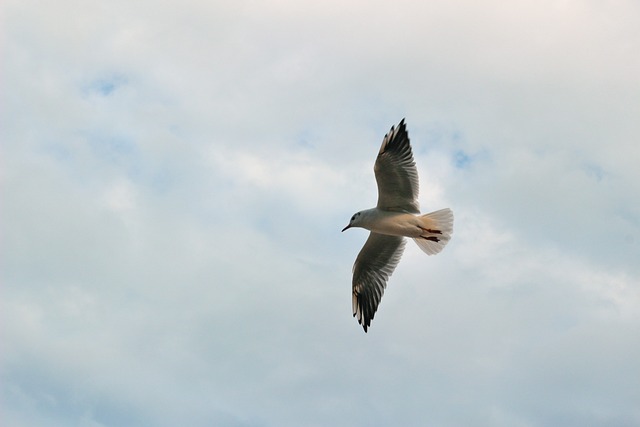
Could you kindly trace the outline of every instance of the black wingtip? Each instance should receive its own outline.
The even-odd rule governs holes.
[[[395,125],[391,126],[390,131],[384,136],[383,141],[378,154],[383,154],[387,149],[390,144],[392,145],[399,146],[401,141],[409,141],[408,133],[406,127],[405,118],[403,118],[397,126]],[[394,140],[399,140],[395,143]]]
[[[363,319],[365,321],[361,321],[360,318],[358,321],[362,326],[364,330],[365,334],[366,333],[368,332],[368,328],[370,325],[370,323],[367,323],[367,321]],[[353,317],[356,317],[356,313],[353,313]]]
[[[397,126],[393,125],[391,127],[390,133],[394,133],[392,132],[396,129],[400,129],[406,127],[405,118],[402,118],[400,122],[399,122]]]
[[[403,118],[400,122],[398,126],[398,130],[401,132],[407,133],[406,128],[405,118]]]

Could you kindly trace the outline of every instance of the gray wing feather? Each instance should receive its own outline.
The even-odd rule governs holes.
[[[419,213],[418,195],[419,187],[419,179],[405,123],[403,119],[396,128],[392,127],[389,133],[385,135],[375,163],[374,170],[378,187],[378,207],[387,210]]]
[[[356,260],[353,267],[352,297],[353,313],[366,332],[382,298],[388,279],[395,269],[402,255],[405,245],[404,237],[385,235],[371,232]]]

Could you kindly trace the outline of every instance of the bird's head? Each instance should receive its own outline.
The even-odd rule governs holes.
[[[356,212],[351,218],[349,224],[341,231],[343,232],[348,229],[352,227],[356,227],[360,226],[360,224],[362,217],[362,212]]]

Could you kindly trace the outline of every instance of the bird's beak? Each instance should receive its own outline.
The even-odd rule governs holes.
[[[350,224],[348,225],[344,228],[342,229],[342,233],[343,232],[348,229],[352,227],[351,226]]]

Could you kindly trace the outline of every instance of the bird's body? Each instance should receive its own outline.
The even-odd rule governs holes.
[[[359,212],[363,215],[358,226],[379,234],[416,238],[420,237],[427,230],[432,229],[437,225],[425,218],[415,214],[391,211],[382,209],[376,207]]]
[[[376,207],[358,212],[352,216],[349,224],[342,231],[352,227],[365,228],[371,232],[358,256],[353,267],[353,313],[366,332],[381,300],[387,282],[400,260],[405,244],[405,237],[412,238],[425,253],[432,255],[440,252],[449,241],[453,228],[453,214],[449,208],[423,215],[419,214],[418,191],[418,176],[410,145],[404,118],[396,128],[392,127],[390,132],[384,137],[374,168],[378,189],[378,203]]]

